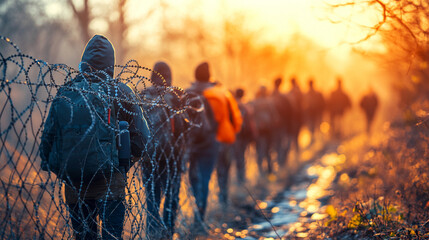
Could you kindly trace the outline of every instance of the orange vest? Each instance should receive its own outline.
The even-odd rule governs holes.
[[[231,93],[226,89],[220,86],[216,85],[215,86],[204,90],[203,94],[209,103],[214,115],[215,119],[218,124],[217,134],[216,137],[217,141],[230,144],[235,142],[236,135],[241,129],[242,124],[243,120],[237,103],[235,99]]]

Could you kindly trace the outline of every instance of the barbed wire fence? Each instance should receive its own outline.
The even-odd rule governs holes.
[[[59,98],[58,91],[67,88],[72,91],[84,91],[80,89],[73,89],[69,83],[82,73],[64,64],[51,64],[22,53],[20,49],[6,37],[0,37],[0,212],[0,239],[69,239],[74,238],[71,213],[64,196],[67,192],[64,181],[48,171],[41,170],[40,140],[45,122],[53,101]],[[171,195],[178,194],[188,196],[180,198],[179,208],[176,225],[186,226],[192,218],[195,206],[189,186],[188,180],[185,173],[182,182],[180,177],[186,168],[184,144],[187,140],[187,134],[194,128],[198,128],[200,124],[188,116],[189,111],[202,111],[201,107],[194,107],[190,102],[195,100],[179,88],[166,86],[153,87],[148,76],[153,70],[139,65],[137,61],[129,61],[125,66],[114,66],[116,74],[114,81],[103,83],[112,86],[117,91],[118,82],[125,83],[137,93],[135,99],[119,98],[115,95],[88,90],[85,94],[100,95],[107,102],[111,101],[124,102],[141,106],[145,116],[152,115],[161,116],[156,119],[147,118],[151,131],[151,135],[144,151],[149,154],[143,155],[128,171],[124,202],[126,209],[122,236],[127,239],[139,239],[148,237],[146,231],[152,223],[159,227],[160,235],[171,215],[164,213],[164,219],[148,215],[160,211],[167,206],[174,208],[174,201],[165,200],[164,207],[154,203],[155,211],[148,211],[147,207],[150,201],[157,201],[157,183],[160,173],[166,173],[162,183],[163,195]],[[174,119],[181,119],[187,123],[179,134],[174,135],[174,141],[164,142],[160,141],[162,135],[168,137],[173,134],[171,130],[175,125]],[[100,215],[98,219],[90,219],[99,226],[98,235],[102,232],[102,220]],[[78,188],[72,188],[79,199],[82,195],[82,181]],[[94,113],[92,120],[107,124],[106,120]],[[91,77],[98,77],[104,72],[95,72]],[[117,136],[121,131],[117,128],[112,129]],[[92,110],[91,102],[87,102],[86,108]],[[147,217],[155,220],[146,224]],[[147,91],[157,92],[150,96]],[[106,193],[111,191],[108,183]],[[179,229],[190,229],[184,226]],[[156,168],[164,165],[164,169]],[[77,201],[83,202],[84,198]]]

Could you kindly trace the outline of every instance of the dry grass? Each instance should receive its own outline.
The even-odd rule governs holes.
[[[366,146],[362,148],[359,159],[353,163],[347,161],[343,166],[338,166],[340,170],[336,179],[334,188],[335,194],[326,210],[329,216],[322,226],[312,233],[313,238],[358,239],[366,238],[371,239],[429,239],[429,116],[424,110],[428,103],[413,104],[404,114],[403,118],[389,125],[387,140],[371,147]]]

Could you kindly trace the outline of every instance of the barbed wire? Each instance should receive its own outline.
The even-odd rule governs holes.
[[[124,65],[116,65],[111,67],[117,74],[113,79],[104,71],[82,72],[64,64],[50,64],[23,53],[10,39],[0,36],[0,215],[0,239],[70,239],[78,234],[73,226],[77,220],[85,225],[83,229],[89,234],[93,225],[98,226],[94,236],[116,236],[105,228],[108,220],[102,213],[108,206],[110,199],[114,194],[116,185],[113,173],[120,168],[112,165],[102,179],[81,180],[78,184],[71,184],[71,178],[54,175],[50,167],[45,171],[40,157],[41,139],[48,116],[54,102],[62,101],[70,109],[82,107],[62,93],[66,91],[82,95],[85,103],[83,107],[90,112],[91,124],[81,135],[82,139],[77,143],[84,143],[84,138],[99,125],[115,133],[116,138],[125,131],[110,123],[110,117],[101,116],[97,110],[98,106],[91,99],[101,99],[102,111],[110,111],[110,106],[115,102],[120,107],[114,111],[133,117],[137,112],[130,111],[125,105],[140,106],[149,125],[151,133],[145,144],[144,153],[130,168],[125,177],[124,196],[120,202],[125,206],[122,237],[127,238],[149,238],[148,229],[157,227],[160,235],[168,226],[176,217],[173,212],[179,207],[177,218],[181,219],[178,224],[187,224],[186,220],[193,211],[182,210],[183,206],[195,208],[191,198],[186,198],[178,204],[179,191],[190,191],[179,187],[188,180],[181,181],[181,175],[186,167],[185,146],[189,132],[201,125],[188,116],[189,111],[201,112],[203,108],[197,97],[188,95],[183,89],[164,84],[155,86],[147,75],[154,71],[132,60]],[[93,203],[86,200],[93,199],[90,184],[95,184],[103,181],[103,196]],[[119,84],[124,84],[133,90],[135,94],[124,94]],[[179,120],[187,124],[181,126],[180,133],[175,133],[172,129]],[[83,88],[72,84],[77,78],[88,84]],[[160,189],[168,198],[161,207],[159,196]],[[98,217],[91,212],[84,215],[85,209],[99,209]],[[61,123],[65,126],[73,125],[73,114],[68,122]],[[72,205],[69,200],[71,195],[77,198]],[[163,217],[152,215],[163,211]],[[93,82],[97,82],[100,87],[94,87]],[[147,205],[156,208],[147,210]],[[162,141],[162,135],[169,141]],[[80,210],[71,209],[76,205]],[[74,110],[67,110],[72,114]],[[148,91],[156,93],[151,95]]]

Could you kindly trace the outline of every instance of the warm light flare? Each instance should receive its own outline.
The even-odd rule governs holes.
[[[266,209],[268,205],[266,202],[260,202],[258,205],[259,208],[262,209]]]
[[[301,132],[298,140],[301,147],[305,149],[311,142],[311,133],[307,130],[309,129],[302,129],[302,131]]]
[[[328,218],[328,214],[326,214],[314,213],[311,217],[312,220],[317,220],[315,221],[320,220],[322,220],[326,218],[327,216]]]
[[[281,210],[280,209],[279,207],[275,207],[271,209],[271,212],[273,213],[277,213]]]
[[[324,134],[328,134],[330,130],[330,126],[328,122],[322,122],[320,126],[320,131]]]

